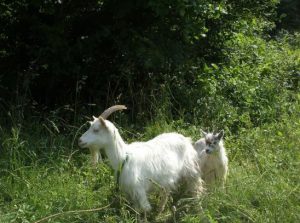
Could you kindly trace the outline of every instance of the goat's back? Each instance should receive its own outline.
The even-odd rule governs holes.
[[[126,186],[123,188],[130,188],[131,185],[142,185],[146,190],[150,189],[151,185],[148,180],[151,180],[164,187],[169,188],[174,188],[176,183],[183,177],[190,175],[194,175],[198,174],[197,163],[196,165],[197,153],[194,149],[189,138],[183,136],[183,135],[175,133],[166,133],[158,136],[153,139],[146,142],[136,142],[129,145],[127,150],[128,156],[127,162],[124,166],[120,180],[120,184]]]

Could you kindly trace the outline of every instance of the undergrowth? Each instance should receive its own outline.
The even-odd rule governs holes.
[[[26,124],[13,127],[9,132],[1,128],[0,189],[0,222],[34,222],[48,215],[66,212],[72,210],[92,209],[111,205],[100,211],[81,213],[63,214],[45,222],[136,222],[138,218],[138,213],[124,197],[122,193],[116,191],[115,180],[111,169],[106,161],[95,169],[91,168],[88,151],[79,149],[73,142],[79,136],[75,129],[71,132],[50,132],[36,123]],[[150,218],[151,222],[296,222],[300,220],[299,166],[300,154],[299,150],[300,138],[300,129],[299,114],[285,117],[279,122],[268,124],[255,128],[242,130],[237,134],[227,134],[225,141],[230,161],[229,168],[229,175],[225,190],[213,189],[198,199],[185,197],[178,200],[169,201],[167,208],[162,214],[157,217],[155,207],[159,200],[159,196],[150,197],[154,208]],[[170,122],[162,119],[148,124],[138,135],[134,129],[119,126],[122,135],[126,141],[147,140],[162,132],[177,131],[196,139],[200,138],[200,126],[196,126],[186,123],[182,120]]]

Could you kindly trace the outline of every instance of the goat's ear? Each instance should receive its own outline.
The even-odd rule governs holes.
[[[224,130],[222,130],[216,135],[219,141],[220,140],[223,138],[224,134]]]
[[[204,137],[205,136],[207,135],[207,132],[206,132],[201,129],[200,130],[200,131]]]
[[[95,116],[92,116],[94,120],[97,119]]]
[[[103,127],[107,128],[107,126],[104,119],[100,116],[99,119],[100,122]]]

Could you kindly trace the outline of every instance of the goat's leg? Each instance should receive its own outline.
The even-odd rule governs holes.
[[[99,149],[98,154],[98,161],[99,163],[103,163],[102,157]]]
[[[145,188],[140,188],[137,193],[137,199],[140,206],[143,210],[147,212],[151,210],[151,206],[148,200],[146,192],[144,189]]]
[[[224,165],[224,170],[222,180],[222,187],[225,191],[225,186],[228,173],[228,166],[226,165]]]
[[[139,188],[138,190],[137,188],[135,195],[134,194],[135,199],[138,203],[141,209],[143,210],[144,214],[144,222],[147,222],[147,212],[151,210],[151,206],[148,200],[146,192],[144,188]]]
[[[148,222],[147,217],[147,212],[145,211],[144,210],[143,214],[138,216],[138,221],[136,222],[141,223],[147,223]]]
[[[221,168],[215,171],[215,183],[216,185],[221,187],[224,191],[225,187],[226,173],[226,167],[222,167],[224,168]]]
[[[201,196],[201,194],[205,191],[204,186],[204,182],[201,178],[200,176],[196,177],[195,177],[191,179],[187,186],[187,191],[190,193],[194,196],[199,197],[197,196]]]
[[[140,223],[147,223],[148,222],[147,219],[147,213],[145,210],[141,215],[140,213],[138,217],[137,218],[137,222]]]
[[[138,222],[141,223],[147,223],[148,222],[147,217],[147,211],[143,211],[143,212],[139,214],[138,218]]]
[[[147,223],[148,222],[147,217],[147,213],[148,212],[144,211],[144,222]]]

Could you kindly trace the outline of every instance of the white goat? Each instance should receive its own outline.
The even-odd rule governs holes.
[[[162,134],[147,142],[135,142],[131,144],[126,144],[121,137],[117,128],[109,121],[104,119],[114,111],[127,108],[116,105],[106,110],[100,117],[93,120],[90,127],[79,139],[79,146],[83,148],[90,148],[92,147],[103,148],[108,158],[110,164],[117,175],[117,180],[121,189],[128,194],[132,201],[144,211],[149,211],[151,207],[146,194],[157,184],[161,186],[168,192],[176,187],[181,180],[188,180],[192,190],[202,191],[201,177],[197,163],[197,153],[192,144],[190,139],[176,133],[168,133]]]
[[[194,148],[197,150],[199,159],[198,161],[202,174],[202,178],[207,186],[214,184],[220,184],[224,187],[227,175],[228,169],[228,160],[222,138],[223,138],[224,133],[223,129],[221,132],[216,134],[212,133],[207,133],[203,131],[204,137],[199,140],[194,144]]]

